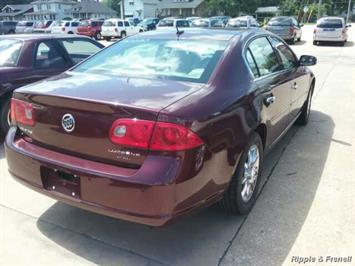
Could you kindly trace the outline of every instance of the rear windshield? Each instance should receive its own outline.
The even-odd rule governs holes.
[[[13,67],[17,65],[17,63],[20,53],[23,44],[22,41],[12,40],[8,40],[4,39],[6,40],[0,40],[0,67]]]
[[[342,20],[338,19],[327,19],[320,21],[317,26],[319,28],[343,28],[343,25]]]
[[[110,20],[106,20],[105,22],[104,20],[103,26],[115,26],[115,21]]]
[[[75,68],[73,71],[97,74],[103,74],[130,77],[146,77],[195,82],[202,83],[206,83],[225,49],[227,45],[228,41],[214,41],[202,42],[198,40],[177,40],[155,39],[125,39],[100,52]]]
[[[80,24],[80,26],[85,27],[89,26],[89,21],[81,21]]]
[[[289,26],[293,23],[292,22],[290,18],[274,18],[270,20],[268,24],[270,26]]]

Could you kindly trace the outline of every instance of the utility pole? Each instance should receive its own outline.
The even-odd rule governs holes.
[[[346,23],[349,23],[350,16],[351,6],[351,0],[349,0],[348,6],[348,10],[347,15]]]
[[[125,19],[125,5],[124,0],[121,0],[121,5],[120,3],[121,11],[121,19]]]
[[[318,11],[317,18],[318,20],[321,16],[321,12],[322,0],[319,0],[318,7]]]

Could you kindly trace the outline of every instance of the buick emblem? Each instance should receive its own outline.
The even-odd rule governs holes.
[[[74,130],[75,126],[75,121],[74,117],[70,114],[65,114],[62,118],[62,126],[66,132],[72,132]]]

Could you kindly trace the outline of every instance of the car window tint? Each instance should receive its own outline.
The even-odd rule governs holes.
[[[276,72],[283,69],[283,65],[279,63],[276,55],[272,47],[266,37],[262,37],[257,39],[253,40],[249,46],[249,48],[253,55],[256,63],[259,70],[260,76],[268,75],[268,74]]]
[[[91,26],[95,27],[96,25],[97,27],[97,22],[91,22]]]
[[[177,21],[176,22],[176,26],[179,27],[189,27],[190,26],[188,22],[188,21],[183,20],[179,20]]]
[[[118,27],[123,27],[123,22],[122,21],[118,21],[117,24]]]
[[[0,67],[12,67],[17,65],[17,61],[18,61],[23,43],[22,41],[13,40],[9,39],[0,39]]]
[[[270,39],[272,44],[280,57],[282,61],[283,67],[286,69],[291,69],[297,66],[297,60],[291,50],[281,41],[276,38],[272,37]]]
[[[44,68],[49,67],[63,67],[67,65],[67,64],[63,57],[57,50],[53,45],[52,43],[48,42],[41,42],[37,47],[37,49],[35,55],[35,66]]]
[[[259,77],[259,72],[257,66],[255,62],[252,54],[251,53],[250,49],[248,49],[246,53],[246,59],[250,68],[252,72],[255,77]]]
[[[133,39],[127,38],[107,48],[83,63],[73,70],[74,71],[96,74],[105,74],[114,76],[153,77],[164,79],[187,81],[202,83],[207,82],[211,74],[214,70],[229,41],[212,41],[202,42],[199,40],[178,40],[180,41],[165,39]]]
[[[129,22],[125,21],[124,24],[127,28],[128,27],[130,26]]]
[[[93,54],[94,54],[100,50],[100,48],[91,42],[86,40],[61,40],[60,42],[66,50],[69,56],[75,64],[79,63],[80,62],[84,59]]]
[[[80,22],[72,22],[72,27],[78,27],[79,23]]]

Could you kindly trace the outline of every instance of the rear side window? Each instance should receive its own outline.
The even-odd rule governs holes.
[[[282,62],[284,70],[285,69],[291,69],[297,66],[297,60],[294,55],[292,51],[281,41],[276,38],[272,37],[270,39],[272,44],[279,56]]]
[[[50,67],[54,68],[55,67],[63,67],[67,66],[67,64],[63,57],[57,50],[51,42],[41,42],[37,47],[36,53],[35,56],[35,64],[34,62],[35,67],[45,68]]]
[[[73,63],[76,64],[80,62],[86,58],[98,52],[101,48],[97,46],[91,42],[86,40],[60,40],[60,42],[66,50]]]
[[[252,72],[255,77],[259,77],[259,72],[256,64],[252,54],[250,50],[251,49],[248,49],[246,55],[246,59],[250,68]]]
[[[78,27],[79,26],[79,22],[72,22],[71,26],[74,27]]]
[[[252,41],[249,46],[249,50],[251,53],[255,61],[257,67],[259,71],[259,76],[264,76],[282,70],[283,68],[282,64],[280,64],[271,44],[269,42],[266,37],[262,37]],[[249,65],[252,69],[252,65],[249,64]]]
[[[0,67],[12,67],[16,66],[18,61],[23,43],[22,41],[1,39],[3,40],[0,40]]]
[[[124,24],[126,27],[129,27],[130,25],[128,21],[125,21]]]

